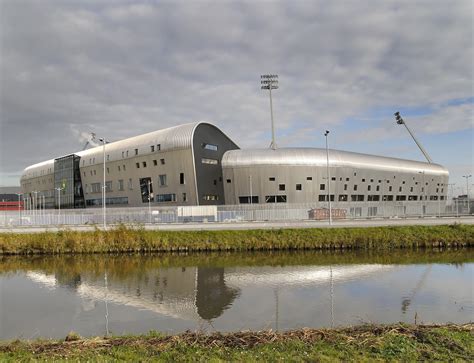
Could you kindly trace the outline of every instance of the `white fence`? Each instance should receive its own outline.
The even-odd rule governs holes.
[[[178,207],[124,208],[114,208],[108,207],[106,211],[106,224],[126,223],[141,224],[150,224],[200,222],[227,223],[245,221],[299,221],[311,219],[327,220],[329,215],[326,203],[288,204],[277,203],[273,204],[252,204],[213,206]],[[468,214],[467,204],[463,202],[446,204],[435,201],[427,201],[423,203],[418,202],[362,203],[332,203],[333,219],[365,219],[429,217],[458,216]],[[53,210],[33,210],[0,212],[0,225],[7,226],[18,226],[22,225],[39,226],[80,225],[103,225],[103,210],[99,208],[89,208],[91,209]],[[316,209],[314,213],[309,212]]]

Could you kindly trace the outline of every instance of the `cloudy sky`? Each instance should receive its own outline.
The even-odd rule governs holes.
[[[31,164],[83,149],[84,135],[92,131],[112,141],[179,124],[202,120],[214,122],[242,147],[268,147],[270,140],[269,92],[260,91],[260,74],[279,73],[280,89],[274,92],[274,109],[278,146],[324,146],[323,130],[330,130],[330,147],[339,149],[419,160],[424,158],[403,127],[396,125],[392,113],[399,110],[435,161],[449,168],[452,181],[465,190],[464,174],[473,172],[473,1],[240,1],[61,1],[0,0],[0,135],[0,185],[17,185],[23,168]]]

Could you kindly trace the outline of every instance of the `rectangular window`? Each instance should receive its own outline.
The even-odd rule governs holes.
[[[135,149],[135,155],[138,155],[138,149]]]
[[[379,191],[380,190],[380,186],[378,184],[376,187],[376,191]]]
[[[128,189],[131,190],[133,189],[133,185],[132,178],[129,178],[128,185]]]
[[[121,170],[121,166],[119,164],[118,169],[119,173]]]
[[[127,149],[126,153],[126,157],[130,156],[129,155],[129,151]]]
[[[100,193],[101,191],[101,187],[100,183],[93,183],[91,184],[92,192],[93,193]]]
[[[157,160],[153,160],[153,165],[155,166],[159,165],[158,164]]]
[[[410,187],[410,192],[413,192],[413,187]]]
[[[312,181],[312,177],[307,177],[306,180],[311,181]]]
[[[149,147],[151,148],[151,152],[154,152],[155,151],[155,147],[156,146],[152,145]]]
[[[138,161],[136,164],[136,168],[140,168],[140,165]]]
[[[109,174],[109,167],[105,168],[107,169],[107,174]]]
[[[165,165],[165,159],[161,158],[163,159],[160,159],[160,163],[161,165]]]
[[[357,191],[357,185],[354,185],[354,186],[353,190],[356,191]]]
[[[344,184],[344,191],[347,191],[347,186],[348,188],[347,184]]]
[[[165,202],[176,202],[176,194],[172,193],[173,194],[158,194],[156,197],[156,202],[160,203]]]
[[[384,195],[383,197],[383,201],[393,201],[393,195]]]
[[[336,177],[332,177],[331,180],[334,181],[336,180]]]
[[[167,185],[167,175],[165,174],[161,175],[159,175],[159,179],[160,185],[161,186],[163,187]]]
[[[124,189],[124,181],[122,180],[118,180],[118,189],[119,191],[123,191]]]
[[[363,202],[364,200],[364,195],[351,195],[351,201],[356,202]]]
[[[187,200],[187,194],[186,193],[182,193],[182,198],[183,202],[186,202]]]
[[[396,197],[396,201],[406,201],[407,197],[406,199],[406,195],[397,195]]]
[[[276,180],[275,177],[269,177],[269,181],[275,181]]]
[[[96,175],[96,170],[94,168],[93,174]]]
[[[301,191],[302,189],[302,184],[296,184],[296,189],[297,191]]]
[[[286,203],[287,199],[287,196],[285,195],[273,195],[271,196],[266,196],[265,198],[265,202],[268,203]]]
[[[342,194],[340,196],[339,194],[338,200],[341,201],[347,201],[348,199],[348,195]]]
[[[377,207],[368,207],[368,216],[376,216],[377,214]]]
[[[389,186],[389,192],[393,191],[392,190],[392,186]]]
[[[231,179],[226,179],[227,184],[228,183],[231,183]]]
[[[156,150],[159,151],[161,150],[161,144],[157,144],[157,146]]]
[[[400,185],[399,190],[399,192],[402,192],[402,187]]]
[[[284,191],[285,189],[285,184],[279,184],[279,189],[280,191]]]
[[[147,166],[146,162],[144,161],[143,160],[142,164],[145,169]]]
[[[368,191],[371,191],[371,185],[368,185]]]
[[[365,182],[366,181],[364,177],[362,180],[362,182]]]
[[[106,190],[107,192],[111,192],[112,190],[112,181],[106,181]]]
[[[218,164],[218,160],[214,159],[206,158],[202,158],[202,163],[205,164],[216,165]]]
[[[418,198],[418,196],[414,195],[410,195],[408,198],[409,201],[416,201]]]
[[[122,151],[122,158],[124,158],[124,151]]]
[[[203,200],[208,201],[215,201],[219,200],[219,199],[218,195],[203,195],[202,198]]]
[[[327,202],[328,200],[328,195],[326,194],[322,195],[319,195],[319,201],[322,202]],[[334,201],[335,197],[334,194],[331,194],[330,196],[330,200],[333,201]]]
[[[380,195],[368,195],[368,197],[367,201],[379,201],[380,199]]]
[[[213,144],[205,143],[203,143],[203,148],[209,150],[216,151],[218,150],[218,146]]]
[[[320,184],[320,190],[325,190],[325,184]]]
[[[180,173],[180,183],[181,185],[185,184],[185,182],[184,173]]]
[[[126,167],[127,166],[123,165],[123,170],[126,171]]]
[[[349,181],[351,179],[347,178],[346,177],[346,181]]]
[[[258,196],[251,196],[253,197],[247,196],[239,196],[239,203],[242,204],[257,204],[259,203],[259,199]]]

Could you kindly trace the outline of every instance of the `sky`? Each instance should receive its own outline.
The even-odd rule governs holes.
[[[329,148],[424,161],[423,156],[403,126],[396,124],[393,113],[398,110],[435,162],[448,168],[455,195],[465,193],[466,182],[462,175],[473,174],[473,104],[473,2],[469,0],[444,1],[261,1],[118,1],[0,0],[0,186],[17,185],[23,169],[29,165],[81,150],[90,131],[112,141],[184,123],[206,121],[216,124],[242,148],[268,147],[271,140],[269,92],[260,89],[260,74],[279,74],[279,89],[273,92],[276,142],[279,147],[295,146],[324,147],[324,131],[329,129]],[[470,178],[470,188],[474,192],[474,178]]]

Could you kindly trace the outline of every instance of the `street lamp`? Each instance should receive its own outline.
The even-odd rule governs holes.
[[[103,146],[103,178],[102,195],[103,215],[103,229],[106,230],[106,165],[105,146],[106,142],[105,138],[99,138],[99,141],[102,142]]]
[[[469,192],[469,178],[473,177],[472,176],[470,173],[469,175],[465,175],[461,177],[466,178],[466,190],[467,206],[468,214],[470,214],[470,209]]]
[[[16,193],[18,197],[18,207],[19,221],[20,225],[22,224],[21,213],[21,199],[20,199],[23,194],[21,193]]]
[[[151,200],[153,196],[152,192],[151,191],[151,187],[152,181],[148,180],[148,200],[149,218],[149,223],[151,224],[152,219],[151,214]]]
[[[57,191],[58,191],[58,225],[59,223],[61,212],[61,191],[65,189],[63,188],[59,187],[54,189]]]
[[[274,128],[273,109],[272,104],[272,89],[277,89],[279,88],[278,83],[278,75],[274,74],[264,74],[266,75],[261,75],[261,89],[265,89],[269,90],[270,100],[271,121],[272,135],[272,141],[269,148],[276,149],[275,137]]]
[[[329,162],[329,157],[328,140],[328,136],[329,132],[327,129],[324,134],[326,143],[326,147],[327,165],[327,192],[329,211],[329,225],[332,225],[332,210],[331,206],[330,189],[330,181]]]
[[[416,138],[406,123],[400,115],[398,111],[394,113],[395,119],[396,117],[397,124],[402,125],[404,125],[411,136],[429,163],[432,164],[433,162],[431,158],[426,151],[422,146],[418,140]]]

